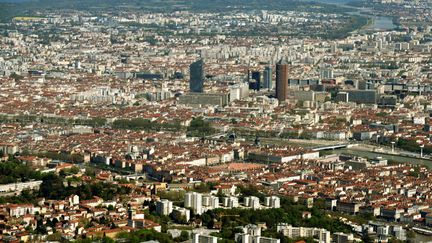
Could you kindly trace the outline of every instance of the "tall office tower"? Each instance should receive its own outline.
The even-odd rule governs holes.
[[[254,71],[252,72],[251,73],[251,79],[249,81],[249,89],[255,90],[259,91],[260,90],[261,82],[261,73],[258,71]]]
[[[280,60],[276,65],[276,98],[281,102],[286,100],[288,96],[288,64],[285,60]]]
[[[191,92],[203,92],[204,86],[204,76],[205,78],[204,71],[204,63],[202,59],[200,59],[190,65],[190,81],[189,83]]]
[[[263,87],[269,90],[271,90],[273,89],[272,76],[272,68],[270,66],[266,66],[263,72],[264,85]]]

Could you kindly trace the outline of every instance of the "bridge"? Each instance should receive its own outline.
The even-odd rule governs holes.
[[[114,176],[114,179],[124,179],[128,181],[142,181],[146,179],[147,179],[147,174],[132,174],[128,175],[118,175]]]
[[[313,151],[331,150],[337,149],[350,147],[354,145],[347,143],[343,143],[345,144],[339,144],[323,146],[320,146],[312,148]]]
[[[421,228],[415,227],[411,228],[416,232],[420,234],[431,236],[432,234],[432,230],[428,229]]]

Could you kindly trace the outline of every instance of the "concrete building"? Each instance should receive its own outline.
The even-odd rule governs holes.
[[[347,90],[346,93],[348,94],[348,98],[349,102],[359,103],[364,104],[376,104],[378,100],[378,94],[376,90]]]
[[[205,105],[218,106],[226,106],[230,100],[230,94],[228,93],[188,93],[190,94],[183,95],[179,97],[179,104],[182,104],[194,107],[197,107]]]
[[[31,182],[11,183],[10,184],[0,185],[0,193],[12,193],[19,194],[24,190],[38,190],[40,186],[42,183],[42,181],[31,181]]]
[[[0,152],[1,150],[4,154],[11,155],[12,155],[18,152],[19,150],[18,146],[16,144],[12,143],[0,143]]]
[[[244,232],[242,233],[248,234],[252,236],[261,236],[262,228],[259,226],[252,224],[247,224],[249,225],[244,226],[242,230]]]
[[[333,234],[333,242],[336,243],[344,243],[353,242],[354,238],[353,234],[349,234],[338,232]]]
[[[243,233],[239,233],[235,234],[235,241],[239,243],[280,243],[279,239],[264,237],[261,236],[261,227],[256,225],[250,224],[242,228]]]
[[[251,197],[245,197],[244,199],[244,203],[246,207],[249,207],[253,209],[260,209],[261,205],[260,204],[259,198],[254,196],[249,196]]]
[[[163,215],[168,215],[172,213],[173,209],[173,203],[170,201],[166,199],[162,199],[162,200],[157,202],[156,205],[156,210],[158,214]]]
[[[249,88],[247,83],[236,83],[238,84],[230,85],[229,88],[229,102],[231,102],[237,100],[241,100],[241,99],[249,96]]]
[[[210,209],[220,208],[219,207],[219,198],[215,196],[209,195],[204,195],[202,198],[202,200],[203,206],[208,207]]]
[[[184,203],[186,208],[191,208],[195,214],[202,214],[203,212],[203,210],[202,205],[203,207],[202,198],[202,194],[194,192],[189,192],[185,194],[185,199]]]
[[[174,207],[173,210],[173,212],[178,212],[178,216],[179,214],[180,216],[185,218],[186,222],[189,222],[190,218],[190,210],[185,208],[178,207]],[[175,219],[178,220],[180,219]]]
[[[303,237],[311,237],[317,240],[318,242],[323,243],[331,243],[331,232],[325,229],[321,228],[296,227],[286,224],[279,224],[277,227],[277,231],[282,233],[285,236],[289,238],[294,238],[292,239]]]
[[[280,208],[280,198],[276,196],[272,196],[270,197],[266,197],[265,200],[265,206],[273,208]]]
[[[233,196],[229,197],[224,197],[223,200],[223,206],[229,208],[235,208],[239,207],[238,198],[236,197],[232,197]]]
[[[357,214],[360,210],[360,206],[363,206],[359,203],[354,202],[350,202],[338,201],[336,208],[337,211],[350,214]]]
[[[322,79],[332,79],[334,78],[333,69],[331,68],[325,68],[320,71],[320,75]]]
[[[218,239],[218,238],[213,236],[209,236],[198,234],[194,234],[193,236],[192,243],[217,243]]]

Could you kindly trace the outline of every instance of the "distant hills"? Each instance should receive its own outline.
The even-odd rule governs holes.
[[[351,0],[257,0],[0,0],[0,18],[3,22],[16,16],[26,16],[31,15],[37,11],[46,11],[52,9],[65,9],[88,10],[94,11],[101,10],[109,10],[113,11],[124,8],[146,10],[159,12],[163,12],[179,10],[202,11],[229,11],[237,9],[248,10],[275,10],[327,12],[328,13],[343,12],[347,9],[333,6],[329,7],[326,3],[344,3]],[[311,4],[316,7],[310,8]],[[318,9],[316,6],[320,6]]]

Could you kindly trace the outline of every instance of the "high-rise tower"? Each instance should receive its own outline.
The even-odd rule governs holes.
[[[272,69],[270,66],[266,66],[263,73],[264,83],[264,88],[268,88],[266,89],[271,90],[273,89],[272,76]]]
[[[280,60],[276,65],[276,98],[281,102],[286,100],[288,96],[288,64],[285,60]]]
[[[203,92],[204,86],[204,76],[205,78],[204,71],[204,63],[202,59],[200,59],[190,65],[190,81],[189,83],[191,92]]]

